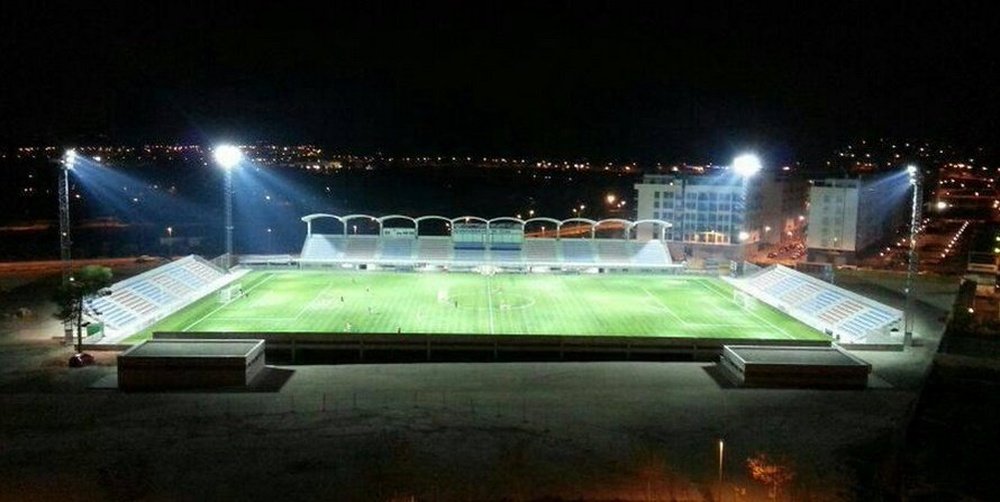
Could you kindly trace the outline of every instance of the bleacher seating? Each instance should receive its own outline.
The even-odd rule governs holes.
[[[338,235],[312,234],[304,244],[301,259],[307,261],[324,261],[335,260],[343,258],[346,238]]]
[[[668,267],[673,266],[667,247],[659,240],[641,242],[619,239],[570,238],[565,239],[529,238],[520,243],[491,245],[487,249],[456,246],[451,237],[443,236],[400,237],[380,236],[350,236],[314,234],[305,239],[300,264],[352,263],[365,262],[376,264],[380,262],[397,265],[407,262],[443,264],[449,262],[465,265],[476,262],[502,264],[507,266],[541,264],[550,266],[567,265],[588,266],[592,264],[618,267],[637,266],[650,267]],[[182,283],[190,280],[185,271],[177,271],[175,279]],[[176,284],[160,284],[166,289],[177,288]]]
[[[175,308],[195,299],[195,293],[224,276],[224,272],[201,258],[189,256],[156,268],[139,275],[114,284],[109,288],[110,294],[93,299],[89,305],[97,317],[109,327],[115,329],[124,329],[150,319],[154,319],[167,308]]]
[[[344,253],[344,258],[348,260],[374,260],[376,250],[378,243],[378,238],[371,236],[365,236],[361,237],[347,237]]]
[[[523,261],[522,251],[519,249],[498,249],[494,248],[490,250],[491,261],[499,263],[519,263]]]
[[[597,258],[593,244],[590,239],[561,239],[563,261],[570,263],[593,263],[597,261]]]
[[[854,340],[862,339],[871,334],[885,329],[900,322],[902,316],[899,311],[851,293],[846,290],[799,272],[780,266],[775,266],[739,281],[739,285],[753,293],[761,294],[764,299],[779,304],[794,316],[804,321],[817,320],[833,333],[849,335]]]
[[[648,265],[662,265],[671,263],[670,257],[661,241],[653,240],[643,242],[631,242],[633,257],[633,262],[637,264]]]
[[[613,239],[602,239],[596,241],[597,254],[601,262],[612,263],[627,263],[631,262],[632,252],[629,241]]]
[[[559,261],[557,246],[556,245],[557,241],[553,239],[525,239],[523,246],[523,254],[525,261],[540,263],[550,263]]]
[[[290,254],[242,254],[238,256],[238,264],[253,265],[292,265],[295,261]]]
[[[484,249],[454,249],[454,259],[458,261],[473,262],[486,262],[486,253]]]
[[[452,258],[453,244],[450,237],[419,237],[417,240],[417,259],[420,261],[447,261]]]
[[[381,247],[379,255],[381,259],[390,260],[410,260],[413,256],[414,244],[416,239],[408,236],[403,238],[386,238],[380,239],[381,243]]]

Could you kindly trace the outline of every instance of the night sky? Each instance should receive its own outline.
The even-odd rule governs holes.
[[[363,2],[351,7],[334,2],[322,9],[280,1],[261,8],[246,2],[34,2],[3,2],[0,11],[0,145],[171,142],[209,143],[221,137],[242,141],[311,142],[357,152],[450,153],[683,160],[727,157],[733,149],[751,147],[795,156],[822,151],[858,138],[883,136],[974,144],[998,140],[999,19],[986,2],[936,2],[820,2],[774,3],[582,2]]]

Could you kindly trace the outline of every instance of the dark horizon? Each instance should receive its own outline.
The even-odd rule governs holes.
[[[239,3],[134,5],[114,2],[100,5],[4,3],[0,47],[7,60],[0,82],[0,145],[171,142],[210,144],[221,139],[321,144],[346,150],[368,152],[650,159],[720,159],[745,148],[783,159],[814,155],[861,137],[928,140],[971,146],[995,142],[999,109],[991,83],[997,80],[997,48],[990,31],[999,19],[991,12],[886,2],[823,6],[692,4],[683,7],[564,2],[538,5],[520,3],[342,6],[313,10],[245,6]]]

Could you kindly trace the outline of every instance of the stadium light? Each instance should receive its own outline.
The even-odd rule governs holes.
[[[909,183],[913,188],[912,194],[908,262],[905,292],[904,327],[904,346],[912,343],[913,329],[914,325],[913,302],[914,277],[917,273],[919,258],[917,254],[916,242],[919,224],[921,220],[922,176],[916,166],[911,164],[905,168],[909,176]]]
[[[742,276],[746,255],[745,243],[750,237],[747,227],[749,220],[748,201],[749,179],[758,173],[762,168],[762,164],[760,159],[755,153],[745,153],[734,158],[731,167],[741,178],[741,190],[740,195],[741,205],[743,213],[742,217],[743,227],[738,234],[738,262],[735,270],[736,276]]]
[[[66,169],[73,169],[78,156],[76,150],[72,148],[65,150],[63,158],[63,163]]]
[[[63,284],[70,278],[71,246],[71,228],[69,204],[69,188],[68,181],[69,171],[74,169],[78,156],[76,149],[70,148],[65,151],[61,161],[62,166],[60,170],[58,184],[60,235],[60,253]]]
[[[225,203],[225,268],[228,273],[231,266],[233,250],[232,239],[233,224],[232,223],[232,197],[233,193],[232,184],[232,171],[242,160],[243,156],[241,151],[238,147],[226,144],[222,144],[213,148],[213,157],[216,163],[223,168],[225,175],[224,193]]]
[[[733,169],[736,173],[745,178],[751,177],[758,173],[761,170],[762,166],[760,158],[757,155],[750,153],[737,156],[733,161]]]
[[[241,150],[237,147],[232,145],[224,144],[214,148],[213,153],[213,158],[222,168],[227,170],[231,169],[240,163],[243,157]]]

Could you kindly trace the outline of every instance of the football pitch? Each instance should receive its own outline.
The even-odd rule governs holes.
[[[734,299],[733,287],[718,278],[666,275],[632,275],[500,274],[349,271],[253,271],[239,281],[246,295],[222,304],[218,294],[211,294],[128,339],[128,343],[148,339],[154,331],[181,331],[208,335],[212,332],[273,332],[538,335],[675,337],[680,338],[721,338],[755,340],[826,340],[827,336],[756,300],[746,305]]]

